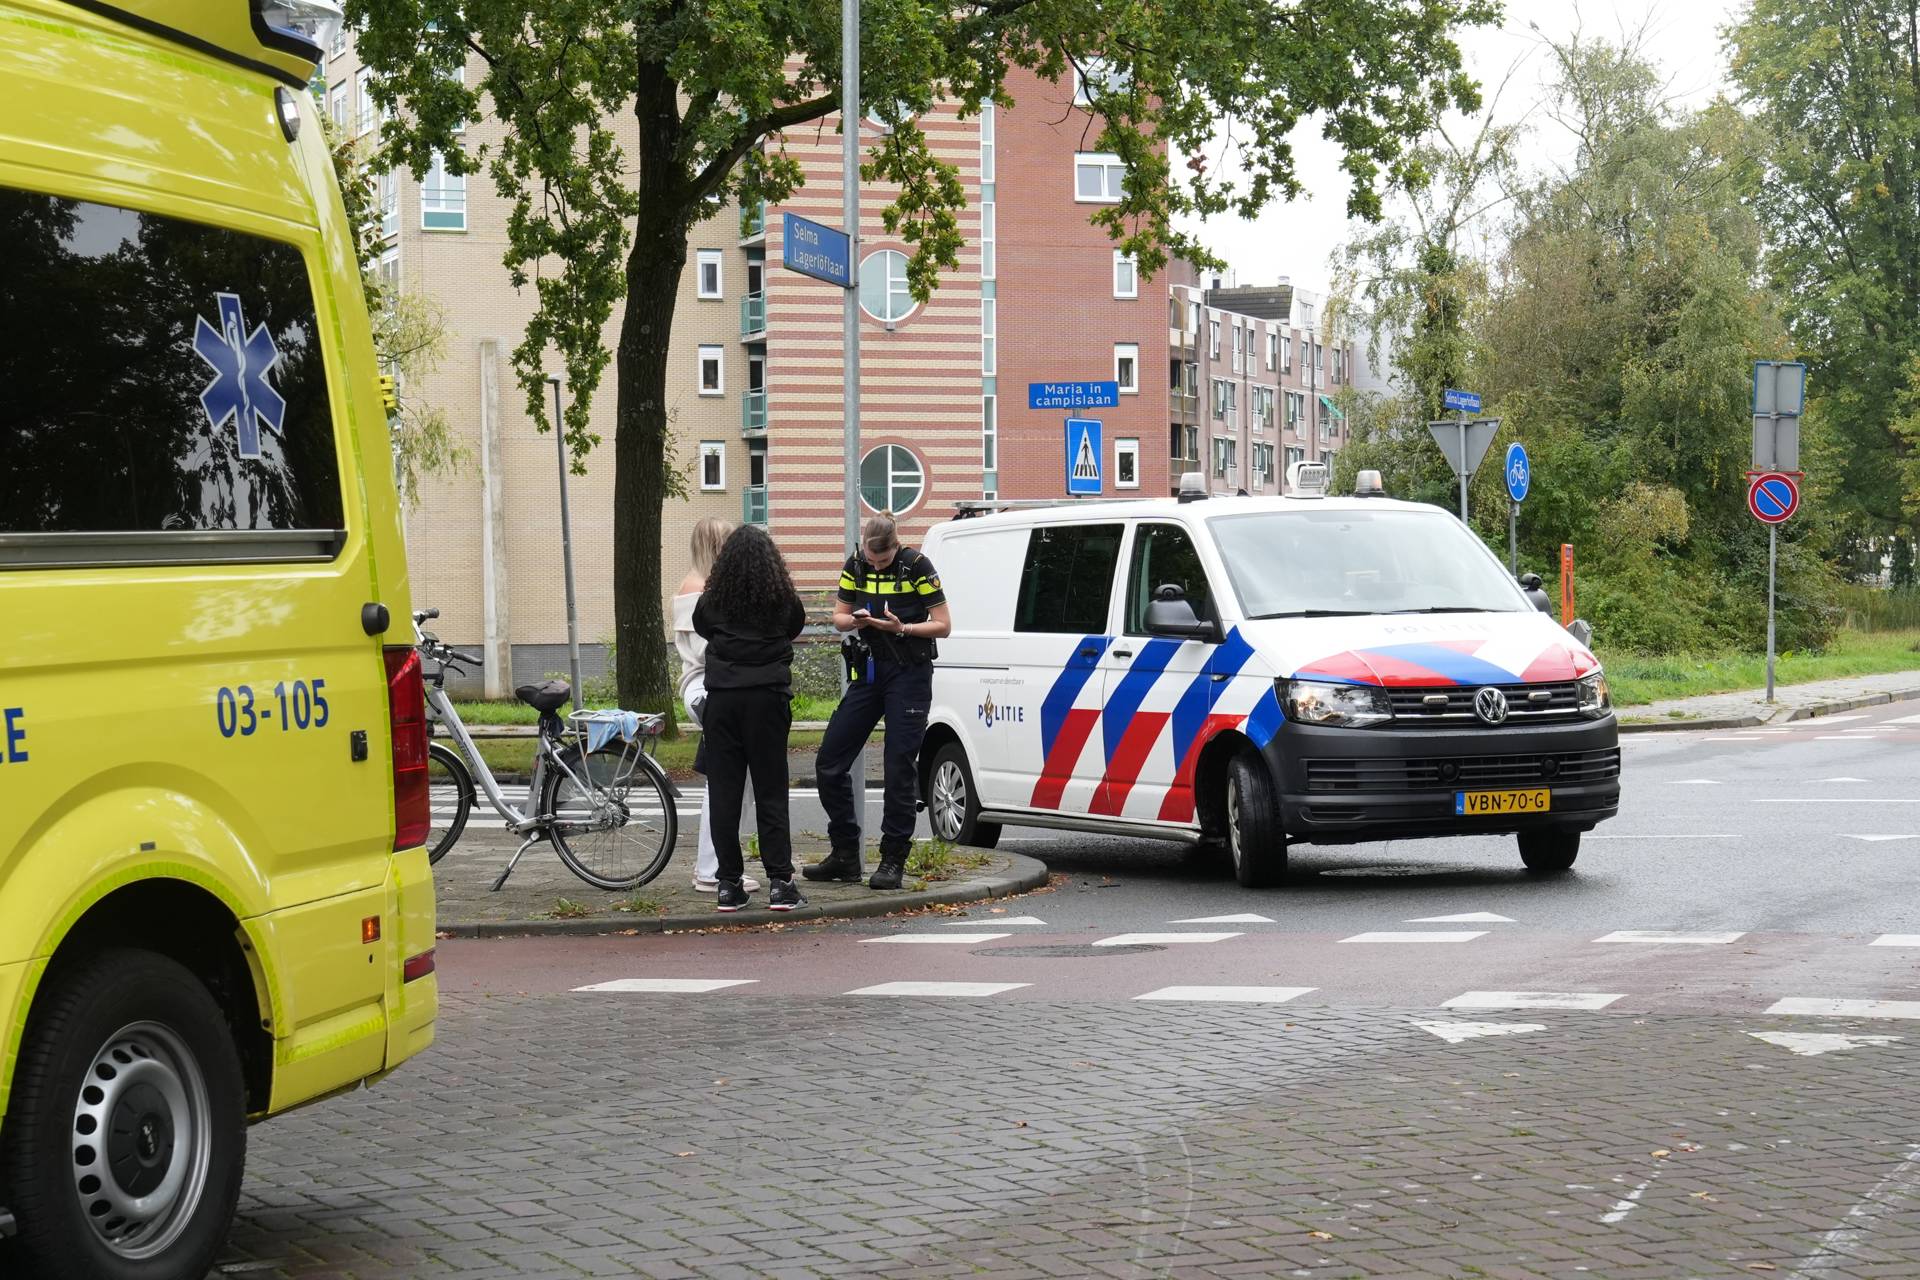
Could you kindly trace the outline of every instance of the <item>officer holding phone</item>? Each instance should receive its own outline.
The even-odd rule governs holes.
[[[874,889],[900,889],[913,833],[918,802],[917,758],[926,731],[937,639],[950,634],[950,613],[932,561],[913,548],[901,547],[891,513],[882,513],[864,523],[860,549],[843,566],[832,622],[841,634],[849,685],[824,735],[815,771],[819,797],[827,818],[831,852],[823,862],[802,869],[806,878],[816,881],[858,881],[863,874],[860,828],[856,820],[853,787],[866,781],[851,778],[851,765],[881,719],[885,719],[884,786],[879,866],[868,883]]]

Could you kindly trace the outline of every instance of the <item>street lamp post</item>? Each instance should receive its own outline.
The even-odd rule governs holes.
[[[860,347],[859,296],[861,245],[859,169],[860,83],[860,0],[841,0],[843,79],[841,89],[843,223],[848,239],[848,281],[843,300],[843,515],[845,540],[851,554],[858,554],[860,519]],[[865,837],[866,754],[864,748],[855,757],[852,766],[854,819]],[[846,663],[838,663],[842,696],[847,688]]]
[[[578,637],[575,586],[570,525],[567,442],[562,424],[561,381],[558,375],[549,374],[546,379],[554,393],[554,432],[557,444],[559,471],[559,508],[561,528],[569,662],[573,706],[576,711],[583,707],[583,691]]]

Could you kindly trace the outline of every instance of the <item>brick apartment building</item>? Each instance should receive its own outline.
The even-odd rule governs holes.
[[[967,194],[960,261],[925,305],[905,292],[907,245],[884,230],[885,188],[864,192],[858,251],[862,283],[861,494],[868,509],[892,508],[913,542],[964,499],[1060,496],[1066,488],[1064,413],[1028,410],[1028,382],[1107,379],[1121,383],[1120,405],[1093,412],[1102,422],[1106,493],[1170,493],[1199,455],[1170,460],[1169,428],[1197,427],[1197,449],[1220,451],[1214,488],[1275,492],[1285,454],[1254,475],[1255,448],[1299,449],[1309,458],[1337,448],[1338,435],[1316,436],[1318,399],[1340,370],[1268,367],[1255,341],[1302,353],[1311,309],[1290,290],[1203,289],[1193,272],[1148,287],[1088,215],[1120,192],[1115,157],[1080,152],[1088,121],[1076,88],[1014,69],[1007,83],[1016,105],[965,118],[947,104],[918,119],[936,154],[956,167]],[[382,274],[437,299],[449,322],[446,358],[416,392],[446,414],[472,465],[425,482],[406,522],[416,601],[442,609],[441,637],[485,652],[489,695],[566,665],[555,440],[534,430],[509,361],[533,306],[531,292],[515,292],[502,265],[509,207],[485,178],[461,179],[436,166],[420,182],[404,171],[378,179],[387,235]],[[845,552],[842,531],[842,296],[838,288],[780,268],[783,209],[837,227],[841,221],[840,150],[836,116],[785,139],[806,173],[806,185],[781,209],[722,208],[693,234],[675,316],[676,374],[667,391],[674,446],[690,497],[668,505],[663,538],[663,591],[670,593],[685,570],[687,532],[702,515],[764,524],[780,543],[802,588],[828,586]],[[569,483],[581,633],[586,674],[600,672],[612,626],[611,537],[614,393],[610,375],[594,397],[593,424],[603,441]],[[328,112],[351,134],[374,129],[374,108],[349,38],[335,47],[324,65]],[[1199,387],[1231,383],[1221,402],[1165,392],[1155,363],[1165,322],[1171,371],[1191,363]],[[1240,360],[1208,345],[1212,323],[1247,336]],[[1284,387],[1300,392],[1299,431],[1280,430]],[[469,146],[497,138],[502,126],[486,117],[466,126]],[[866,142],[886,125],[872,118],[860,123]]]

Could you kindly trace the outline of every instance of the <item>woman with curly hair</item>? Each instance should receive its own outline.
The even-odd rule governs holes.
[[[794,640],[804,627],[805,614],[782,555],[765,531],[749,524],[734,531],[722,547],[693,612],[693,629],[707,641],[705,656],[706,701],[702,723],[709,808],[718,867],[717,910],[731,913],[749,904],[739,832],[744,787],[751,774],[761,856],[770,881],[768,906],[775,911],[790,911],[806,902],[794,885],[788,817],[787,741],[791,725],[791,668]]]

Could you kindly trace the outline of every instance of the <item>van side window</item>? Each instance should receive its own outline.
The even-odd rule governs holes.
[[[1036,527],[1030,537],[1020,585],[1014,625],[1015,632],[1098,634],[1106,630],[1112,584],[1124,527],[1118,523],[1095,525],[1055,525]]]
[[[195,560],[260,553],[262,534],[273,534],[276,548],[327,546],[343,523],[343,499],[325,365],[306,263],[295,246],[235,231],[107,205],[0,187],[0,239],[6,258],[0,274],[0,387],[0,566],[52,562],[33,543],[83,545],[97,562],[165,558]],[[220,550],[228,535],[253,547],[252,553]],[[284,536],[290,531],[325,531],[304,543]]]
[[[1190,535],[1183,527],[1171,524],[1141,524],[1136,530],[1130,563],[1126,603],[1126,634],[1145,635],[1147,606],[1159,588],[1166,585],[1179,585],[1198,617],[1207,618],[1212,607],[1211,594],[1205,571]]]

